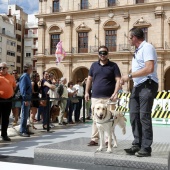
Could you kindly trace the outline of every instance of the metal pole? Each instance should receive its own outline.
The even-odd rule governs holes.
[[[47,132],[51,131],[50,130],[50,125],[49,127],[50,121],[50,101],[48,96],[47,99]]]
[[[85,98],[83,96],[83,123],[85,123]]]

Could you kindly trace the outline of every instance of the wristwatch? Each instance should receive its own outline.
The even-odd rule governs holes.
[[[132,79],[132,74],[130,74],[128,75],[129,79]]]

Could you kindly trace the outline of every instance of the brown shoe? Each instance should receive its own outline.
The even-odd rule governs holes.
[[[90,141],[88,144],[88,146],[97,146],[99,144],[93,141]]]

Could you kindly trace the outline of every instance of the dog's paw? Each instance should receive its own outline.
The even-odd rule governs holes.
[[[102,149],[104,148],[100,147],[95,151],[100,151],[98,152],[102,151]]]
[[[113,148],[117,148],[117,144],[115,144],[114,143]]]
[[[108,153],[112,153],[112,149],[107,149],[106,153],[107,152]]]

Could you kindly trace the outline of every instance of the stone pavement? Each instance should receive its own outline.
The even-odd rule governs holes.
[[[13,162],[19,162],[18,157],[24,159],[25,161],[29,159],[33,161],[34,155],[34,149],[41,146],[48,145],[75,139],[78,138],[89,138],[91,134],[91,122],[87,120],[86,124],[82,123],[75,125],[57,126],[59,125],[55,124],[56,126],[49,131],[51,132],[46,132],[46,131],[42,129],[42,124],[40,123],[34,125],[38,128],[38,129],[36,134],[33,135],[29,138],[25,138],[17,136],[18,137],[11,137],[12,141],[10,142],[6,142],[0,141],[0,161],[5,161],[10,162],[10,158],[16,161]],[[170,126],[168,125],[162,125],[160,126],[154,125],[153,129],[154,133],[154,143],[157,142],[162,143],[162,148],[166,147],[166,143],[170,144]],[[126,141],[126,140],[130,141],[134,139],[133,138],[130,125],[127,122],[127,127],[126,129],[127,131],[125,135],[122,135],[121,129],[118,127],[116,127],[116,134],[118,141],[121,140]],[[69,168],[73,165],[73,168],[78,169],[83,166],[85,170],[87,165],[85,164],[81,164],[81,166],[76,164],[71,164],[67,165],[60,162],[57,166]],[[89,167],[92,167],[86,169],[97,169],[99,170],[101,166],[94,165]],[[46,166],[51,161],[44,162],[40,161],[39,164],[41,165],[45,164]],[[114,167],[106,167],[103,169],[107,169],[112,168]],[[8,159],[4,157],[7,155]],[[54,163],[52,162],[49,164],[51,165]],[[123,168],[122,170],[123,170],[127,168]]]

